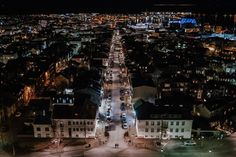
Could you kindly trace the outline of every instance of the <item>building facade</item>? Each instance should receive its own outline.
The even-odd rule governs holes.
[[[136,123],[137,132],[137,136],[141,138],[148,138],[167,139],[182,138],[186,139],[191,138],[192,124],[192,120],[172,119],[157,119],[159,120],[153,119],[149,119],[147,120],[137,120]]]
[[[54,136],[58,138],[95,138],[95,137],[97,122],[95,119],[54,119]]]

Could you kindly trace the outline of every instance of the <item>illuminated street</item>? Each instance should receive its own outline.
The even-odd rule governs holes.
[[[236,157],[236,33],[236,14],[228,13],[221,14],[217,13],[173,12],[152,12],[146,11],[138,13],[78,13],[14,15],[1,15],[0,21],[0,157],[164,157]]]

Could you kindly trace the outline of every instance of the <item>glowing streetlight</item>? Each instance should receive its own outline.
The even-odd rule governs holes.
[[[165,150],[161,149],[161,153],[162,155],[160,156],[164,157],[164,151]]]
[[[207,151],[209,152],[209,157],[211,157],[212,150]]]

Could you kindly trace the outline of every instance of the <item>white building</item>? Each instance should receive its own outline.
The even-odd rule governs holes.
[[[52,117],[53,121],[53,128],[54,136],[58,138],[95,138],[97,122],[97,113],[98,109],[96,105],[90,100],[90,96],[81,93],[80,98],[76,99],[74,104],[66,105],[61,105],[63,104],[53,106],[53,113]]]
[[[140,100],[134,104],[134,106],[137,118],[136,121],[137,136],[141,138],[152,138],[163,139],[182,138],[186,139],[191,138],[192,124],[192,120],[190,115],[186,112],[178,112],[180,111],[184,111],[184,109],[180,107],[173,107],[175,108],[168,106],[163,107],[155,106],[154,104]]]
[[[53,97],[55,102],[57,103],[53,103],[52,116],[47,116],[43,115],[36,117],[33,125],[34,133],[34,137],[39,138],[52,138],[50,137],[59,138],[95,138],[96,133],[98,105],[94,104],[91,100],[91,96],[84,94],[80,94],[80,97],[73,100],[73,102],[66,98],[66,102],[62,97],[59,97],[60,101]]]
[[[43,116],[38,116],[36,117],[33,125],[34,137],[37,138],[52,138],[53,136],[52,126],[51,121],[51,116],[49,115],[41,115]]]

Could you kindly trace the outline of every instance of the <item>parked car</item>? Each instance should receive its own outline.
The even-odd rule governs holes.
[[[128,127],[127,121],[126,123],[123,123],[122,126],[123,129],[127,129]]]
[[[126,113],[122,113],[121,116],[122,119],[125,119],[126,117]]]
[[[123,103],[122,102],[120,107],[121,111],[125,111],[125,104]]]
[[[124,96],[121,96],[120,99],[122,101],[124,101]]]
[[[196,144],[196,142],[192,140],[187,140],[189,141],[184,141],[184,145],[187,146],[195,146]]]

